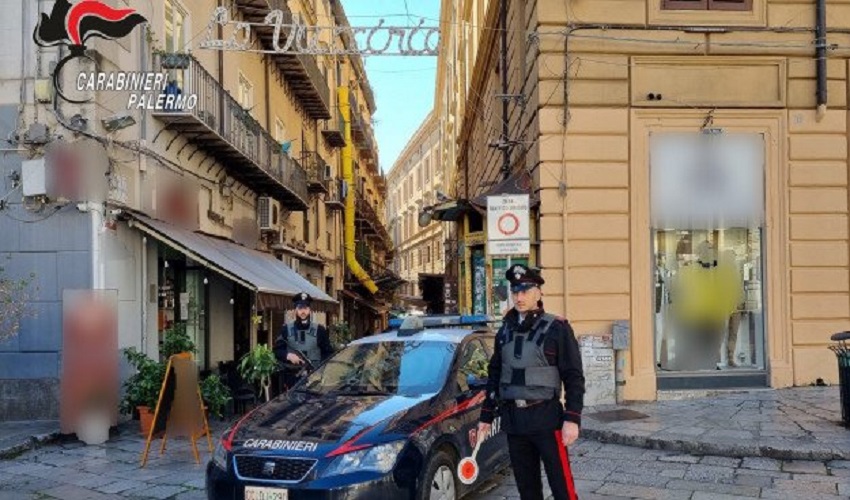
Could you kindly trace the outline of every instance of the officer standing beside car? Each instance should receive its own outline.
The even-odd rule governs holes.
[[[292,365],[301,365],[306,363],[301,354],[315,367],[334,353],[328,332],[325,326],[318,324],[312,317],[312,297],[305,292],[301,292],[294,298],[295,312],[295,317],[294,321],[286,323],[282,328],[274,343],[274,351],[278,361]],[[290,387],[297,382],[297,378],[289,375],[283,383],[286,387]]]
[[[566,448],[578,439],[585,387],[580,351],[573,330],[567,321],[544,311],[540,287],[545,283],[539,270],[518,263],[506,271],[514,306],[505,316],[496,338],[494,353],[489,363],[487,391],[478,426],[478,436],[486,436],[496,415],[501,415],[502,427],[507,436],[511,464],[522,500],[543,500],[541,459],[555,500],[576,500],[577,496]],[[562,388],[565,400],[561,402]]]

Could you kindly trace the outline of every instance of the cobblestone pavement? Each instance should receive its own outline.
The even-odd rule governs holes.
[[[608,498],[680,499],[696,500],[741,498],[806,499],[833,499],[850,497],[850,461],[782,461],[766,458],[731,458],[715,456],[694,456],[601,443],[584,440],[570,450],[580,499],[585,500]],[[138,434],[126,430],[103,446],[86,446],[78,442],[65,442],[30,451],[12,460],[0,461],[0,499],[44,499],[81,500],[114,498],[204,499],[204,465],[210,456],[204,445],[201,456],[202,465],[195,464],[187,440],[169,440],[169,448],[162,457],[156,448],[146,468],[140,469],[139,460],[145,442]],[[469,498],[477,500],[519,499],[514,480],[508,470],[489,482]]]
[[[583,429],[584,435],[601,441],[641,447],[707,455],[740,456],[761,456],[780,459],[850,460],[850,431],[837,424],[841,417],[839,387],[813,387],[774,390],[726,392],[706,398],[656,402],[615,407],[587,408],[584,413]],[[631,409],[648,417],[640,419],[606,422],[593,418],[594,413],[614,409]]]
[[[718,456],[699,456],[601,443],[585,440],[571,448],[570,456],[580,500],[638,498],[642,499],[687,500],[724,500],[746,498],[765,498],[783,500],[850,499],[850,461],[784,461],[761,457],[743,459]],[[519,499],[514,480],[509,471],[505,471],[500,479],[482,486],[481,490],[470,498],[474,500]]]

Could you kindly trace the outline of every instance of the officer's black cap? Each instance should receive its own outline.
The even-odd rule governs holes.
[[[296,307],[303,306],[310,307],[312,302],[312,297],[305,292],[301,292],[294,297],[294,302]]]
[[[540,273],[540,269],[532,267],[532,268],[522,264],[516,264],[509,267],[506,272],[506,277],[510,284],[511,292],[520,292],[535,287],[539,287],[545,283]]]

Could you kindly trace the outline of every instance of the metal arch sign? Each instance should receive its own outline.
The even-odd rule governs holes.
[[[393,56],[436,56],[438,52],[438,40],[433,40],[440,32],[439,27],[426,27],[422,18],[416,26],[384,26],[385,19],[380,19],[376,27],[324,26],[313,26],[303,23],[299,14],[292,15],[292,23],[284,23],[285,17],[283,11],[276,9],[269,12],[262,23],[256,23],[231,20],[229,12],[225,7],[217,7],[213,13],[207,27],[206,39],[199,44],[199,48],[232,51],[237,51],[268,54],[347,55],[372,56],[376,55]],[[340,49],[336,47],[322,47],[320,44],[321,32],[332,31],[332,41],[341,35],[346,34],[354,41],[354,47]],[[272,43],[273,49],[254,48],[255,40],[252,36],[252,30],[256,27],[274,28]],[[224,26],[235,25],[228,39],[215,39],[213,33],[216,25]],[[365,43],[359,40],[362,36],[366,35]]]

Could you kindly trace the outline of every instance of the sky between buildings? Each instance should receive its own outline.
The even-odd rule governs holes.
[[[375,94],[377,109],[373,122],[380,155],[380,164],[384,173],[388,172],[406,144],[433,106],[437,60],[436,56],[372,56],[365,58],[368,77]],[[350,23],[354,27],[372,27],[377,25],[381,18],[385,19],[384,26],[416,26],[421,18],[425,19],[424,26],[437,26],[439,21],[440,0],[341,0]]]

